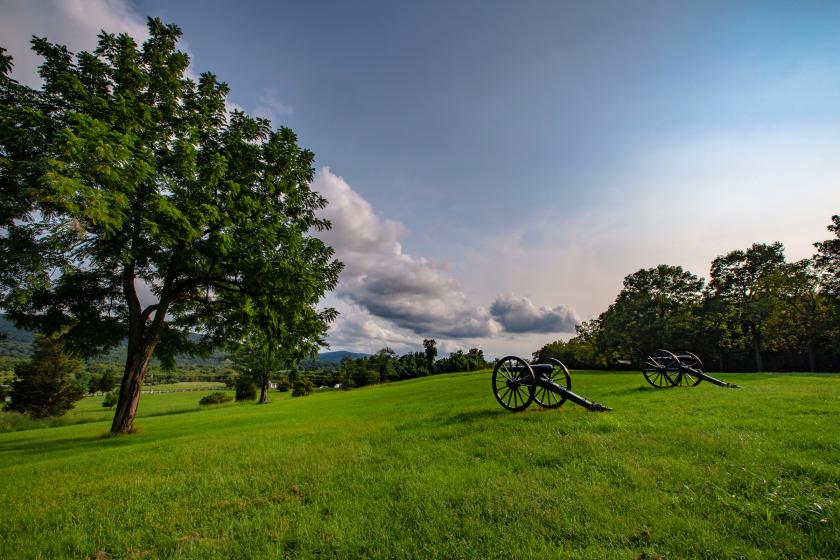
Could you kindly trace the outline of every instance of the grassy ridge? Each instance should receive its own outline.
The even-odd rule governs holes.
[[[573,373],[574,388],[583,395],[614,407],[613,413],[595,414],[569,404],[552,411],[505,412],[491,397],[488,373],[440,376],[352,391],[321,393],[303,399],[277,398],[269,405],[229,405],[177,414],[173,399],[199,400],[201,393],[144,395],[140,413],[155,414],[138,420],[141,434],[106,439],[107,421],[0,435],[0,511],[4,520],[0,548],[19,557],[90,557],[102,551],[114,557],[206,557],[557,558],[831,558],[840,556],[840,429],[840,376],[728,375],[744,389],[730,390],[702,384],[696,388],[658,391],[647,387],[640,374]]]

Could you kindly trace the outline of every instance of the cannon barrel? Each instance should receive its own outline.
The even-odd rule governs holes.
[[[564,398],[569,400],[592,411],[611,411],[611,408],[596,402],[587,399],[549,380],[542,378],[538,378],[535,385],[542,387],[559,395]]]
[[[696,377],[704,380],[708,382],[722,387],[733,388],[740,388],[738,385],[720,380],[706,373],[699,369],[684,366],[687,371],[692,375]]]

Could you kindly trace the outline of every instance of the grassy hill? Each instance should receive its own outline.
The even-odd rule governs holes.
[[[840,554],[840,442],[837,419],[840,414],[840,376],[778,375],[728,375],[744,388],[734,391],[703,384],[694,389],[653,390],[639,374],[573,373],[574,389],[616,409],[599,415],[568,404],[558,410],[507,413],[492,399],[487,372],[433,377],[345,392],[323,392],[299,400],[275,393],[271,405],[233,404],[197,411],[201,393],[143,395],[138,435],[114,438],[103,437],[109,427],[96,398],[85,399],[74,414],[88,416],[89,423],[0,434],[0,549],[21,558],[145,557],[314,558],[837,558]]]

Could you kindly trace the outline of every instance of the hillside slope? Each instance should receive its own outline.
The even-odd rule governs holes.
[[[573,373],[574,388],[584,395],[614,407],[614,413],[592,413],[568,404],[557,410],[507,413],[492,399],[487,372],[434,377],[345,392],[327,392],[296,400],[277,394],[270,405],[243,404],[183,413],[139,418],[140,434],[106,439],[107,422],[0,434],[0,506],[4,519],[0,550],[18,551],[22,557],[91,557],[101,552],[111,557],[348,558],[832,558],[840,553],[840,449],[835,422],[840,411],[840,376],[727,375],[744,389],[728,390],[704,384],[692,389],[654,390],[637,374]]]

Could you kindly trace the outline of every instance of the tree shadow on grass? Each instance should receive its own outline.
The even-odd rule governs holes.
[[[668,387],[660,389],[649,386],[641,386],[637,387],[604,392],[603,395],[608,396],[624,396],[631,395],[650,394],[650,395],[679,388]]]
[[[421,419],[403,424],[396,427],[396,431],[406,431],[429,428],[437,428],[456,425],[466,425],[481,421],[486,418],[495,418],[504,415],[507,411],[500,409],[480,409],[478,410],[454,413],[443,413]]]
[[[0,441],[0,453],[9,452],[21,452],[28,455],[40,455],[54,452],[77,451],[91,447],[95,447],[101,449],[105,448],[122,447],[139,443],[134,434],[126,436],[112,436],[107,432],[97,433],[97,434],[46,440],[36,434],[31,437],[19,438],[5,442]],[[42,434],[42,430],[35,430]]]
[[[442,425],[469,424],[488,418],[499,417],[507,412],[500,409],[481,409],[472,411],[452,414],[441,414],[435,419]]]

